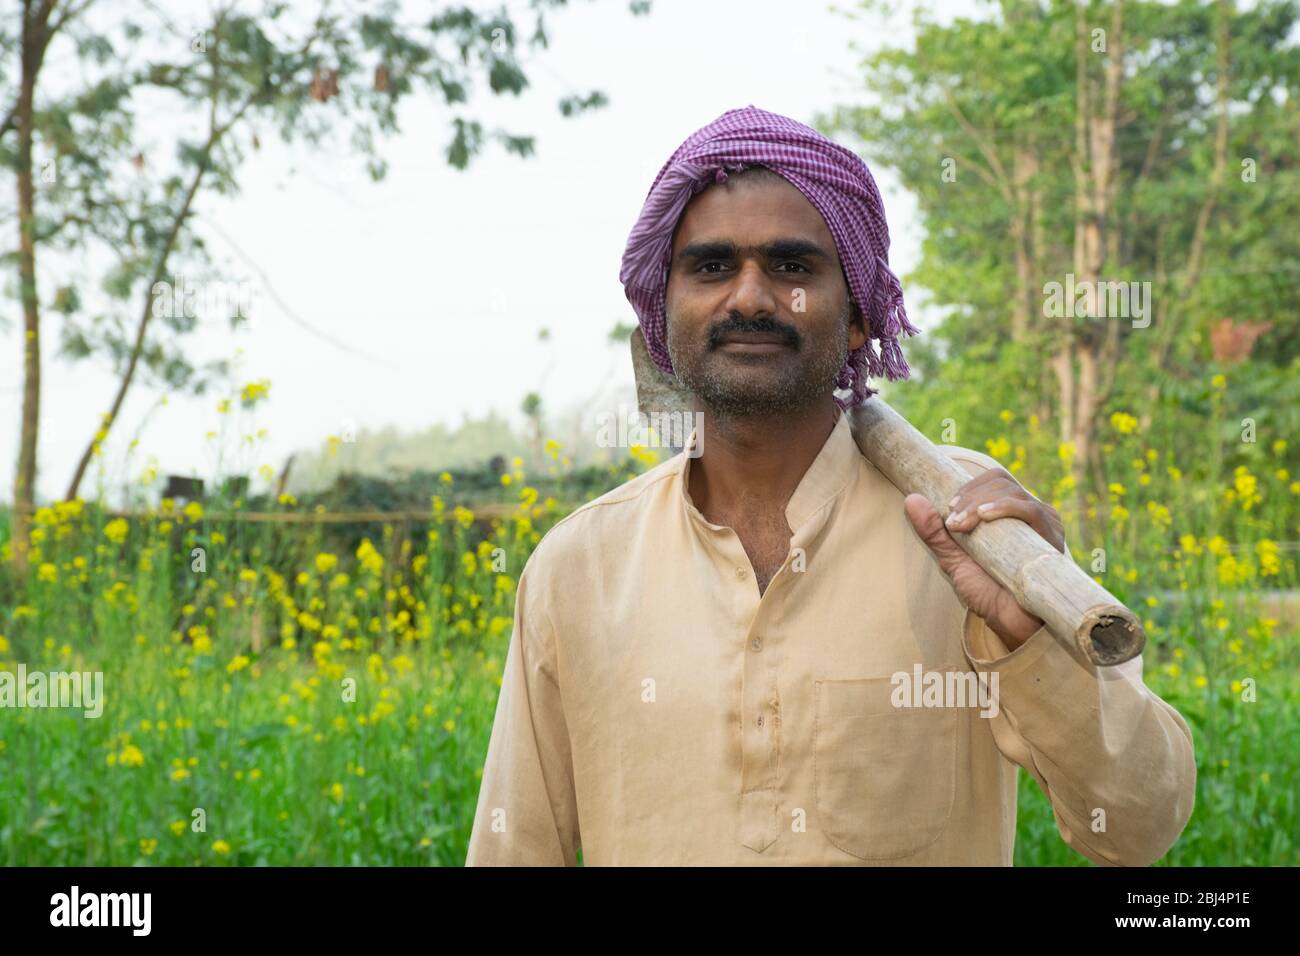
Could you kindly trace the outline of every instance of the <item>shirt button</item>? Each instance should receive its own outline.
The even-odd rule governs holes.
[[[751,649],[756,652],[761,650],[762,644],[761,637],[755,636],[751,642]]]
[[[744,579],[746,576],[746,570],[741,567],[737,567],[735,571],[737,579]]]
[[[764,723],[764,719],[762,714],[760,714],[757,719],[757,726],[761,728]]]

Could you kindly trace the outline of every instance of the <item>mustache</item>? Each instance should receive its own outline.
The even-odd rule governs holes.
[[[732,333],[772,334],[780,337],[788,345],[797,350],[801,344],[801,337],[796,329],[770,318],[752,319],[732,317],[715,324],[710,328],[708,345],[711,350],[717,348],[723,336]]]

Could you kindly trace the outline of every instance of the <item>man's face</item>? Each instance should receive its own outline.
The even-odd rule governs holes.
[[[851,303],[833,238],[821,215],[796,188],[779,176],[732,176],[726,183],[712,185],[690,202],[676,228],[666,293],[667,345],[676,375],[710,412],[736,417],[784,413],[829,397],[848,353],[867,341],[860,313]]]

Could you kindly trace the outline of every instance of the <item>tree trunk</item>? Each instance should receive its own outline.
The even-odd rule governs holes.
[[[92,457],[117,419],[134,377],[145,343],[147,330],[153,313],[153,287],[165,277],[167,262],[185,219],[188,215],[207,167],[206,158],[212,147],[211,139],[204,160],[196,171],[162,248],[149,286],[145,293],[144,302],[131,352],[110,409],[103,417],[100,427],[83,452],[65,495],[65,499],[71,501],[77,496],[79,486]]]
[[[36,11],[32,12],[30,2],[24,4],[23,12],[20,86],[14,116],[18,137],[16,162],[19,236],[18,263],[20,297],[24,314],[23,356],[24,385],[22,403],[19,450],[15,478],[12,530],[13,565],[19,575],[24,574],[27,564],[30,526],[35,500],[41,388],[40,318],[36,284],[34,179],[33,175],[34,105],[35,88],[48,40],[47,27],[54,0],[44,0]]]

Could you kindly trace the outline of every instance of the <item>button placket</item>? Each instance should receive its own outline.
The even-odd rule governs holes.
[[[777,658],[767,646],[770,636],[769,631],[780,605],[780,596],[771,596],[775,577],[763,596],[756,595],[747,635],[738,650],[743,655],[741,701],[744,719],[739,729],[742,752],[741,792],[742,802],[742,845],[760,853],[779,839],[782,831],[778,764],[780,724]]]

